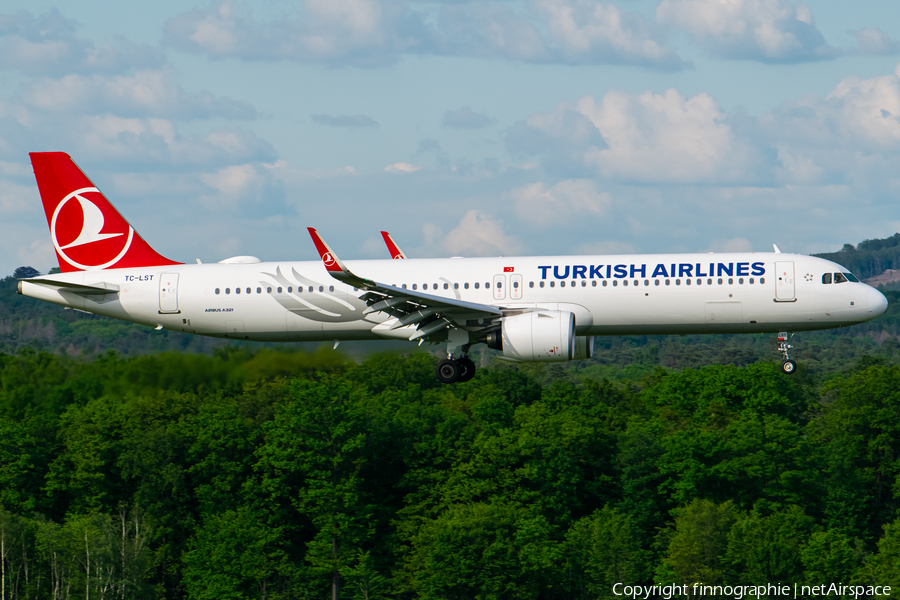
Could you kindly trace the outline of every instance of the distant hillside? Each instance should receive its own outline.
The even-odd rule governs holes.
[[[843,248],[837,252],[816,254],[814,256],[830,260],[846,267],[861,279],[869,279],[880,275],[889,269],[900,269],[900,232],[884,239],[875,239],[862,241],[856,246],[845,244]]]

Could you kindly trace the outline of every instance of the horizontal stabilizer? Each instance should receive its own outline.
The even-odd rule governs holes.
[[[118,285],[105,283],[84,284],[45,278],[38,279],[34,278],[21,280],[29,283],[51,287],[56,287],[71,292],[86,295],[94,295],[117,294],[120,289]]]

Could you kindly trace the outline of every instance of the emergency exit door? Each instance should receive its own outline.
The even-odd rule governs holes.
[[[159,284],[159,314],[172,314],[179,313],[177,294],[179,274],[166,273],[160,275]]]
[[[496,300],[503,300],[506,296],[506,275],[498,274],[493,277],[493,298]]]
[[[779,261],[775,263],[775,280],[776,290],[775,301],[792,301],[796,300],[795,293],[794,266],[794,261]]]

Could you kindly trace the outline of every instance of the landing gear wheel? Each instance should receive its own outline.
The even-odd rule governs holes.
[[[781,370],[786,374],[791,374],[795,373],[796,369],[796,363],[792,360],[787,360],[782,363]]]
[[[462,357],[457,361],[460,369],[460,374],[457,380],[459,382],[465,382],[470,380],[474,377],[476,369],[474,362],[469,357]]]
[[[457,361],[449,359],[444,359],[439,362],[436,368],[436,374],[439,381],[446,384],[457,382],[462,371]]]

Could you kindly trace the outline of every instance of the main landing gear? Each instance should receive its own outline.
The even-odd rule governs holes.
[[[464,346],[462,356],[457,359],[453,359],[452,355],[448,358],[440,361],[436,368],[436,374],[439,381],[445,383],[465,382],[470,380],[474,377],[476,369],[474,362],[467,355],[468,346]]]
[[[793,347],[788,343],[793,336],[794,335],[787,332],[780,332],[778,335],[778,340],[779,344],[777,349],[783,354],[783,360],[781,368],[784,374],[793,374],[796,370],[796,365],[795,361],[791,360],[789,356],[789,350]]]

